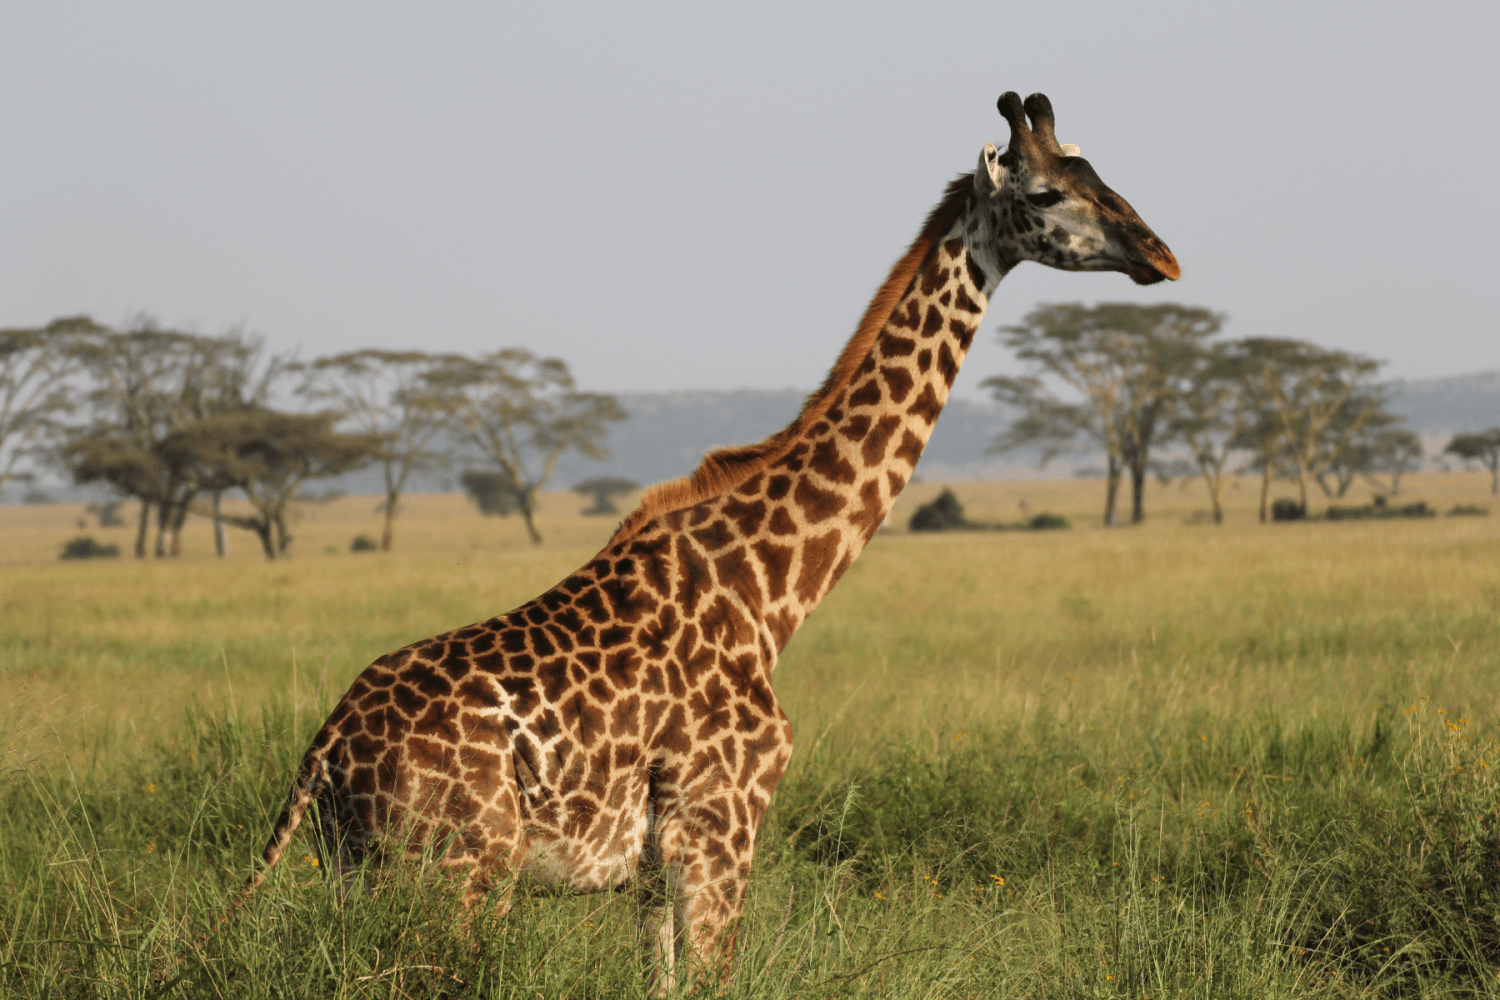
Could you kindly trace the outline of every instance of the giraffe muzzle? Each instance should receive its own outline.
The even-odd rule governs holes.
[[[1158,240],[1152,240],[1153,246],[1149,243],[1125,271],[1137,285],[1151,285],[1166,280],[1177,280],[1181,274],[1181,268],[1172,252]]]

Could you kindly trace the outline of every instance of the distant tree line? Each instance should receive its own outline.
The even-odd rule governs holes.
[[[1206,309],[1176,304],[1113,304],[1044,304],[998,334],[1027,367],[1024,376],[995,376],[984,383],[998,400],[1020,411],[1020,416],[992,446],[995,451],[1040,446],[1044,464],[1071,448],[1094,448],[1105,457],[1104,524],[1116,524],[1120,489],[1128,479],[1131,523],[1144,520],[1144,488],[1152,473],[1166,478],[1185,465],[1205,481],[1216,523],[1222,521],[1226,477],[1249,472],[1260,477],[1260,520],[1269,518],[1271,483],[1278,478],[1296,482],[1298,503],[1305,512],[1313,484],[1329,499],[1340,498],[1361,478],[1390,494],[1399,494],[1402,474],[1420,467],[1423,443],[1389,408],[1388,391],[1374,380],[1382,361],[1300,340],[1262,337],[1217,341],[1226,317]],[[1458,436],[1446,449],[1468,460],[1485,461],[1500,484],[1500,431]]]
[[[183,523],[190,512],[213,520],[218,554],[227,555],[226,525],[252,531],[269,560],[285,555],[291,545],[289,510],[315,480],[374,465],[384,474],[382,549],[390,549],[401,496],[415,474],[462,461],[476,465],[466,473],[485,477],[503,496],[491,509],[520,514],[534,543],[542,540],[534,521],[536,493],[546,484],[559,457],[568,450],[603,459],[607,424],[627,416],[612,395],[578,391],[565,362],[513,347],[478,356],[361,350],[305,362],[267,352],[261,339],[236,331],[212,337],[162,328],[145,318],[117,330],[77,316],[36,328],[0,329],[0,488],[33,478],[40,467],[60,467],[78,484],[105,484],[117,495],[140,501],[134,553],[145,558],[154,525],[154,555],[177,556]],[[249,513],[226,513],[221,500],[236,493],[249,501]]]

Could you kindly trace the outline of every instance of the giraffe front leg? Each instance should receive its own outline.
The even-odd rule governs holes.
[[[649,949],[658,991],[687,983],[706,973],[719,982],[727,981],[732,968],[738,926],[743,910],[756,830],[765,806],[739,792],[721,788],[688,802],[657,800],[661,819],[654,827],[642,865],[642,944]]]
[[[686,853],[675,906],[679,932],[679,961],[689,963],[693,974],[702,974],[726,984],[732,972],[738,927],[743,911],[746,887],[750,871],[750,856],[738,858],[727,843],[709,841]]]
[[[792,745],[791,725],[770,696],[766,698],[774,714],[763,728],[735,746],[720,745],[713,757],[669,761],[654,767],[649,788],[647,832],[641,858],[642,888],[646,894],[642,928],[650,934],[642,943],[651,948],[658,990],[681,984],[708,970],[724,983],[731,973],[739,921],[742,915],[757,831],[773,792],[788,764]]]

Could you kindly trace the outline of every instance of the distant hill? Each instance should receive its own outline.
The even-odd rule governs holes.
[[[565,486],[594,474],[620,475],[644,483],[687,474],[710,447],[758,441],[780,429],[796,415],[806,392],[789,389],[618,394],[631,419],[611,429],[611,459],[603,464],[571,457],[559,464],[556,482]],[[998,455],[985,454],[988,446],[1009,424],[1014,414],[997,405],[954,398],[945,409],[918,468],[918,474],[931,481],[1028,478],[1069,475],[1074,466],[1101,464],[1096,458],[1083,454],[1060,457],[1038,474],[1039,451],[1021,451]],[[1432,454],[1454,433],[1500,425],[1500,370],[1476,374],[1391,382],[1392,409],[1406,418],[1409,427],[1425,439]]]
[[[1455,433],[1480,430],[1500,425],[1500,370],[1473,374],[1414,380],[1395,380],[1388,384],[1392,392],[1392,410],[1406,417],[1409,426],[1423,437],[1445,439]]]
[[[613,457],[603,464],[571,456],[558,464],[557,483],[568,484],[596,474],[620,475],[646,484],[690,473],[706,451],[716,447],[757,442],[778,431],[795,418],[808,392],[789,389],[779,390],[692,391],[618,394],[631,419],[612,427],[609,445]],[[918,472],[928,478],[1008,478],[1026,468],[1026,456],[985,456],[985,447],[1010,422],[1006,414],[995,407],[956,398],[945,408]]]
[[[608,445],[612,456],[602,463],[570,454],[559,461],[549,488],[565,488],[590,476],[615,475],[646,484],[687,474],[710,448],[760,441],[793,420],[807,393],[796,389],[775,390],[711,390],[616,394],[631,417],[611,427]],[[930,481],[1037,478],[1038,452],[986,455],[986,447],[1007,427],[1012,415],[997,405],[954,398],[945,409],[917,472]],[[1391,382],[1393,409],[1407,418],[1408,425],[1425,439],[1432,455],[1452,433],[1500,425],[1500,370],[1476,374]],[[379,471],[365,470],[317,487],[357,494],[379,494]],[[1097,457],[1080,454],[1059,458],[1039,475],[1068,476],[1076,466],[1099,465]],[[456,489],[452,472],[428,477],[413,484],[412,492],[447,492]],[[44,490],[56,500],[98,499],[101,494],[45,483]],[[11,488],[0,503],[17,503],[21,490]]]
[[[589,477],[604,475],[625,477],[643,485],[691,473],[706,452],[716,447],[754,443],[775,433],[795,418],[808,392],[799,389],[772,390],[688,391],[616,394],[630,419],[610,426],[608,460],[596,461],[570,453],[559,460],[549,487],[564,488]],[[983,479],[1016,478],[1035,473],[1036,455],[986,456],[985,449],[1010,421],[1000,408],[956,398],[945,408],[917,472],[928,479]],[[344,477],[338,488],[351,493],[378,493],[379,472],[367,470]],[[417,492],[452,489],[452,472],[418,484]],[[1053,474],[1067,474],[1061,465]]]

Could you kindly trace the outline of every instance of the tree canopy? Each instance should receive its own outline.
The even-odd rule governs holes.
[[[507,476],[513,485],[517,508],[534,543],[543,540],[534,523],[535,494],[547,482],[559,457],[569,449],[594,458],[608,457],[604,445],[608,422],[626,419],[626,413],[612,395],[578,391],[566,363],[556,358],[540,358],[521,348],[511,348],[473,358],[446,357],[424,375],[429,392],[442,402],[445,425],[457,442]]]
[[[1144,486],[1150,470],[1151,450],[1174,413],[1175,402],[1186,392],[1206,340],[1219,332],[1224,318],[1206,309],[1169,303],[1148,306],[1125,303],[1107,303],[1094,306],[1068,303],[1038,306],[1018,324],[1001,328],[999,338],[1029,369],[1023,377],[994,376],[984,382],[998,401],[1021,410],[1023,415],[993,445],[999,452],[1036,444],[1043,448],[1043,463],[1082,442],[1105,452],[1107,483],[1104,522],[1113,525],[1119,484],[1125,471],[1131,475],[1133,524],[1144,519]],[[1053,388],[1060,383],[1079,399],[1069,402]]]
[[[453,364],[457,359],[412,351],[401,352],[365,349],[320,359],[294,367],[305,379],[299,391],[307,398],[336,406],[344,422],[360,433],[378,437],[384,443],[376,459],[383,474],[385,501],[380,549],[390,551],[394,535],[394,523],[402,494],[414,473],[431,470],[445,463],[447,454],[434,446],[443,425],[443,400],[435,394],[429,375],[440,366]]]
[[[63,427],[61,420],[76,403],[68,381],[79,367],[81,350],[87,338],[96,336],[103,330],[85,316],[61,318],[41,328],[0,328],[0,493],[9,482],[30,480],[34,473],[20,468],[22,461],[36,454]]]
[[[1152,461],[1152,450],[1175,445],[1185,448],[1207,487],[1216,523],[1223,520],[1222,498],[1228,475],[1253,470],[1261,475],[1261,519],[1268,519],[1270,482],[1280,475],[1298,482],[1298,508],[1307,510],[1309,482],[1316,482],[1328,498],[1342,497],[1358,476],[1391,493],[1399,492],[1401,476],[1420,462],[1422,444],[1389,409],[1384,389],[1373,381],[1379,361],[1293,339],[1264,337],[1215,342],[1225,317],[1199,308],[1170,304],[1149,305],[1043,305],[1027,315],[1021,324],[1000,329],[1001,339],[1028,368],[1024,375],[991,378],[984,383],[998,400],[1020,410],[1020,415],[995,443],[994,451],[1040,445],[1044,464],[1067,449],[1083,446],[1103,451],[1106,461],[1105,524],[1113,524],[1119,483],[1128,471],[1132,487],[1132,523],[1143,519],[1143,487],[1149,470],[1175,464]],[[1242,468],[1232,468],[1230,458],[1236,452],[1249,456]]]
[[[1454,454],[1466,463],[1471,461],[1480,462],[1492,475],[1492,494],[1500,494],[1500,427],[1494,427],[1485,431],[1461,433],[1453,436],[1443,450],[1445,454]]]
[[[189,512],[212,518],[219,555],[227,555],[224,524],[255,532],[270,559],[288,553],[295,504],[310,499],[305,484],[378,462],[383,474],[385,527],[381,546],[389,549],[400,498],[415,473],[444,467],[457,450],[487,466],[464,476],[486,512],[522,512],[533,541],[541,540],[532,518],[535,497],[566,450],[603,458],[607,423],[626,417],[613,396],[577,390],[565,362],[510,348],[477,358],[367,349],[299,363],[265,351],[261,340],[237,330],[214,336],[164,328],[143,316],[118,329],[75,316],[42,328],[0,330],[0,486],[30,477],[44,460],[68,471],[77,485],[100,484],[140,502],[135,555],[144,558],[153,518],[158,558],[178,554],[180,531]],[[219,500],[228,492],[243,494],[253,512],[226,512]],[[300,401],[323,408],[295,413],[284,404]]]

